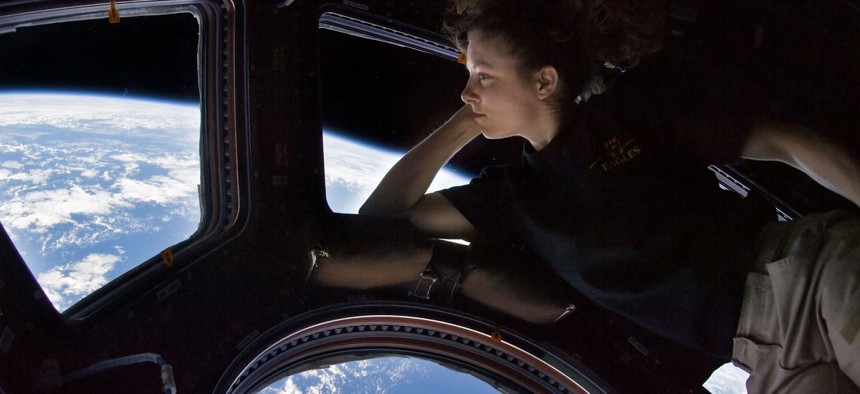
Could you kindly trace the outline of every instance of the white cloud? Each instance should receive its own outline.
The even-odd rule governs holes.
[[[136,162],[127,162],[123,167],[124,171],[123,175],[126,176],[136,176],[139,172],[140,165]]]
[[[55,171],[53,170],[34,169],[27,172],[21,172],[12,174],[6,179],[21,181],[33,184],[34,185],[38,185],[46,183],[48,181]]]
[[[110,158],[117,161],[129,163],[133,163],[146,161],[150,158],[142,154],[134,153],[123,153],[119,154],[111,155]]]
[[[70,189],[61,189],[31,192],[24,195],[21,199],[0,205],[0,211],[10,227],[14,229],[25,230],[37,233],[44,233],[54,226],[63,223],[75,223],[74,215],[109,214],[115,207],[132,207],[129,203],[116,198],[109,192],[95,188],[84,189],[76,185],[71,185]]]
[[[77,157],[77,159],[82,162],[90,164],[95,164],[99,162],[100,161],[100,157],[94,156],[81,156]]]
[[[23,164],[19,162],[15,161],[8,160],[0,164],[4,167],[14,169],[19,169],[23,168]]]
[[[335,212],[354,213],[376,187],[392,166],[403,156],[403,152],[389,152],[341,137],[331,133],[325,133],[323,138],[324,146],[325,183],[329,193],[341,187],[349,196],[335,196],[329,195],[328,203]],[[431,192],[438,190],[468,183],[470,178],[447,169],[442,169],[437,175],[427,190]]]
[[[0,218],[21,253],[28,255],[29,266],[50,267],[53,263],[70,261],[69,255],[85,255],[94,250],[86,248],[99,244],[99,251],[108,250],[110,255],[91,254],[83,260],[56,267],[40,274],[52,299],[76,294],[80,297],[104,284],[115,273],[107,257],[138,260],[137,251],[110,245],[116,242],[136,242],[128,234],[158,232],[170,226],[188,225],[181,221],[199,215],[197,186],[200,182],[199,137],[199,108],[183,105],[109,97],[51,94],[0,94]],[[168,216],[180,221],[165,223],[161,219]],[[176,242],[173,235],[165,235],[165,242]]]
[[[292,379],[293,378],[289,378],[285,381],[283,381],[283,386],[279,387],[268,386],[259,393],[266,394],[300,394],[304,392],[301,389]]]
[[[196,184],[188,184],[174,178],[163,176],[157,176],[144,180],[139,180],[124,178],[114,184],[120,191],[120,198],[126,201],[136,201],[152,203],[163,205],[171,204],[182,198],[186,198],[190,195],[196,195],[197,189]]]
[[[324,137],[324,151],[326,184],[340,183],[352,192],[368,191],[373,189],[379,182],[384,175],[397,161],[402,156],[399,154],[382,151],[335,136],[326,133]]]
[[[167,171],[168,175],[181,183],[181,184],[194,186],[196,192],[196,186],[200,181],[200,160],[197,155],[181,158],[174,155],[169,155],[153,159],[152,163],[159,166]]]
[[[154,159],[144,154],[127,152],[128,147],[113,148],[113,154],[107,150],[93,152],[91,147],[87,147],[88,154],[83,154],[80,147],[66,147],[59,149],[35,144],[27,147],[26,152],[43,164],[50,161],[39,156],[66,159],[43,169],[32,169],[32,165],[14,173],[4,169],[5,179],[20,182],[5,186],[4,201],[0,201],[0,215],[9,230],[20,230],[42,235],[59,225],[73,226],[58,238],[50,245],[42,238],[42,249],[74,244],[91,244],[111,234],[118,234],[124,230],[148,230],[138,225],[147,218],[135,218],[122,213],[142,204],[154,204],[167,208],[164,215],[199,215],[197,204],[197,188],[200,181],[199,160],[192,153],[162,155]],[[125,169],[127,173],[106,188],[83,179],[101,180],[108,182],[114,180],[106,166]],[[158,168],[157,172],[167,174],[130,179],[128,173],[138,173],[142,163]],[[106,217],[118,218],[125,216],[126,220],[118,228],[116,219],[108,226]],[[109,157],[117,161],[101,162],[99,157]],[[69,178],[68,174],[80,174],[82,178]],[[87,167],[87,162],[97,163]],[[115,165],[118,160],[122,165]]]
[[[417,380],[426,382],[430,375],[428,367],[448,373],[460,374],[431,361],[418,359],[410,357],[388,356],[351,361],[305,371],[283,378],[260,391],[265,394],[284,393],[327,393],[350,392],[387,392],[391,391],[402,392]]]
[[[200,119],[199,112],[190,106],[114,97],[55,94],[0,94],[0,125],[16,128],[31,126],[51,126],[68,130],[104,134],[113,134],[119,131],[132,135],[143,135],[152,130],[183,131],[188,130],[199,130]]]
[[[107,275],[121,259],[119,256],[108,254],[100,254],[94,253],[77,262],[55,267],[47,271],[37,274],[37,280],[53,304],[62,311],[81,298],[101,287],[108,282]]]

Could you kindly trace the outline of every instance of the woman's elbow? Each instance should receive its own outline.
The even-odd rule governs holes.
[[[752,130],[746,140],[742,148],[742,157],[754,160],[788,162],[790,158],[784,146],[788,140],[792,139],[797,130],[791,125],[783,123],[770,121],[765,121],[757,124]]]
[[[358,214],[362,215],[373,216],[390,216],[379,206],[375,206],[371,204],[365,203],[358,210]]]
[[[374,204],[370,202],[365,202],[358,210],[358,214],[363,215],[370,216],[393,217],[402,217],[407,210],[401,211],[393,209],[390,205],[382,204]]]

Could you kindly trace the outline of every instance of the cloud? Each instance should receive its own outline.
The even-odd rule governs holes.
[[[135,148],[125,146],[105,148],[97,152],[85,144],[80,146],[60,144],[56,146],[33,144],[21,151],[24,155],[34,157],[33,163],[15,172],[2,168],[4,190],[0,190],[0,214],[7,229],[43,234],[60,225],[74,226],[75,235],[68,234],[60,238],[68,242],[95,238],[83,235],[86,230],[81,224],[98,222],[106,216],[119,217],[142,204],[152,204],[166,208],[164,213],[184,215],[198,214],[198,185],[200,181],[199,159],[196,153],[162,154],[152,159],[149,155],[129,151]],[[149,176],[140,176],[141,165],[147,165]],[[118,179],[111,176],[111,170],[117,170],[123,172]],[[105,235],[112,232],[99,230],[100,226],[96,225],[90,228]],[[50,168],[33,168],[36,164],[49,164]],[[140,218],[129,217],[130,221],[141,222]],[[103,161],[99,158],[110,158],[114,161]],[[10,146],[0,144],[4,151]],[[81,178],[69,177],[79,173]],[[59,159],[56,163],[50,163],[52,159]]]
[[[183,185],[193,186],[194,191],[196,194],[196,185],[200,183],[200,160],[198,155],[182,157],[175,155],[167,155],[151,160],[152,164],[156,165],[166,170],[168,176],[178,181]]]
[[[193,233],[200,210],[198,206],[200,118],[199,107],[113,97],[85,96],[78,94],[0,94],[0,219],[30,267],[39,274],[41,283],[54,301],[71,305],[70,298],[79,298],[101,286],[118,273],[112,268],[120,260],[140,260],[138,248],[131,248],[130,243],[139,242],[129,234],[158,233],[164,228],[171,230],[155,236],[168,244]],[[87,254],[85,259],[48,269],[58,262],[64,263]],[[96,247],[111,254],[92,253]],[[174,219],[167,222],[161,220],[166,217]]]
[[[6,178],[9,180],[21,181],[37,185],[46,183],[56,171],[54,170],[33,169],[29,171],[16,173],[10,175]]]
[[[77,157],[77,160],[81,161],[81,162],[93,165],[97,164],[101,159],[101,157],[93,155],[94,156],[81,156]]]
[[[333,136],[325,135],[324,140],[325,177],[327,186],[335,183],[344,185],[349,191],[354,192],[370,191],[376,186],[385,174],[397,161],[401,155],[383,151],[369,147],[344,139]]]
[[[29,192],[19,199],[0,205],[0,211],[6,219],[3,223],[13,229],[41,233],[47,232],[53,226],[66,223],[75,224],[74,215],[83,215],[108,214],[117,207],[132,207],[130,203],[117,198],[109,192],[95,188],[84,189],[76,184],[67,189],[60,189]]]
[[[402,388],[409,387],[415,380],[427,381],[429,374],[427,366],[434,362],[409,357],[391,356],[383,356],[374,358],[343,362],[316,369],[312,369],[286,377],[264,389],[262,393],[314,393],[361,392],[403,392]]]
[[[75,302],[104,285],[108,282],[107,275],[121,259],[118,255],[93,253],[88,255],[82,260],[53,268],[37,275],[37,280],[53,304],[61,311],[66,309]]]
[[[19,169],[23,168],[23,164],[19,162],[15,161],[8,160],[0,164],[0,166],[7,167],[5,168]]]
[[[152,130],[167,131],[190,130],[199,130],[200,116],[196,106],[182,105],[116,97],[90,96],[77,94],[69,95],[51,93],[47,94],[22,94],[0,95],[0,125],[12,128],[21,128],[29,126],[49,126],[74,131],[83,131],[100,134],[113,134],[118,131],[133,135],[143,135]],[[169,133],[177,136],[182,133]]]
[[[168,205],[174,203],[179,199],[186,198],[190,195],[196,195],[197,189],[196,184],[188,184],[171,177],[161,176],[156,176],[145,180],[139,180],[124,178],[114,184],[120,191],[118,197],[125,201],[132,202],[144,202],[162,205]]]
[[[265,394],[292,394],[303,393],[302,389],[290,378],[286,379],[288,380],[283,381],[283,385],[280,387],[274,387],[277,383],[263,389],[260,393]]]
[[[338,212],[354,213],[376,187],[393,165],[403,156],[403,152],[390,152],[341,137],[331,133],[325,133],[323,138],[324,146],[325,180],[328,196],[328,201],[332,209]],[[447,169],[442,169],[437,175],[427,191],[431,192],[468,183],[471,178]]]
[[[146,155],[135,153],[123,152],[125,153],[111,155],[110,158],[114,160],[122,162],[129,163],[143,162],[149,159]]]

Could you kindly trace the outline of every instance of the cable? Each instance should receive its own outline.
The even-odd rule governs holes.
[[[140,363],[147,362],[152,362],[158,364],[161,368],[161,376],[165,394],[176,394],[177,391],[173,375],[172,367],[163,360],[161,356],[153,353],[144,353],[140,354],[102,361],[80,370],[64,375],[61,383],[66,384],[108,369]]]

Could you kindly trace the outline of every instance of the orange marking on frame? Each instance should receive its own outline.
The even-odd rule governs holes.
[[[115,0],[110,0],[109,19],[109,23],[115,24],[120,22],[120,15],[118,10],[116,6]]]
[[[162,261],[164,265],[171,269],[173,268],[174,264],[174,258],[172,250],[172,248],[167,248],[161,252]]]

